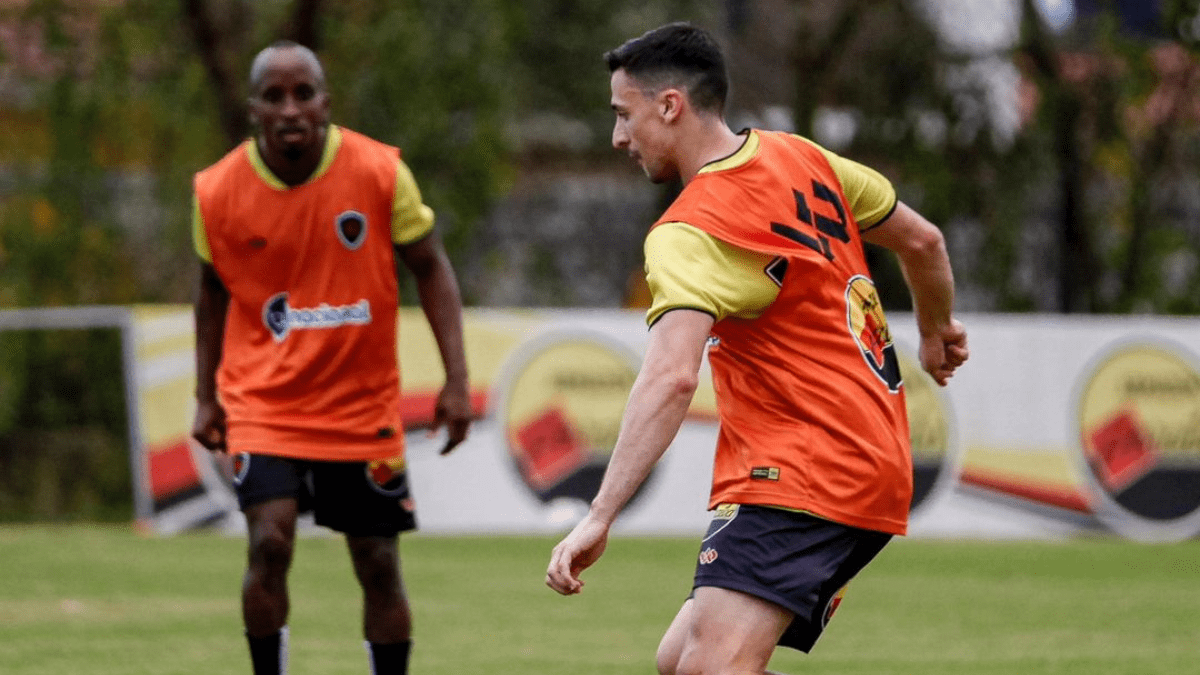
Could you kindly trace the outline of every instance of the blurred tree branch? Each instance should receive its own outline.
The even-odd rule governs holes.
[[[1155,54],[1160,80],[1147,101],[1139,120],[1129,120],[1126,136],[1135,160],[1131,189],[1131,224],[1124,264],[1121,273],[1121,292],[1118,298],[1118,307],[1130,309],[1144,286],[1149,253],[1147,241],[1155,224],[1152,200],[1153,181],[1170,162],[1169,158],[1179,141],[1180,130],[1194,113],[1195,100],[1200,93],[1200,66],[1181,45],[1164,45]],[[1138,121],[1148,126],[1149,132],[1138,148]]]
[[[294,6],[289,23],[282,28],[281,34],[298,43],[306,46],[315,51],[321,51],[321,38],[318,28],[319,21],[322,11],[322,0],[297,0]]]
[[[1039,17],[1039,12],[1032,0],[1022,0],[1022,41],[1017,52],[1024,54],[1034,66],[1034,73],[1050,116],[1050,125],[1059,173],[1057,188],[1059,203],[1058,223],[1059,263],[1057,298],[1058,310],[1065,313],[1095,311],[1096,264],[1090,233],[1083,210],[1083,199],[1086,169],[1081,148],[1078,127],[1083,106],[1080,95],[1065,81],[1061,71],[1060,57]]]
[[[812,129],[815,112],[822,101],[811,93],[824,91],[824,82],[833,76],[837,64],[844,56],[844,49],[858,30],[865,2],[861,0],[839,3],[835,10],[836,16],[823,37],[817,35],[806,25],[802,23],[792,44],[791,57],[795,78],[794,87],[796,94],[794,109],[795,122],[798,129]]]
[[[235,76],[230,56],[232,48],[229,44],[230,33],[215,25],[209,1],[204,0],[182,0],[182,11],[196,47],[197,54],[204,66],[215,93],[219,119],[230,149],[246,138],[249,128],[241,79]]]

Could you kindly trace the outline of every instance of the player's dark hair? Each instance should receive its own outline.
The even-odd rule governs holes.
[[[676,22],[656,28],[605,53],[604,58],[611,73],[621,68],[631,77],[655,92],[665,87],[675,87],[684,89],[694,105],[699,108],[722,113],[728,92],[728,77],[724,58],[716,39],[704,30],[683,22]]]

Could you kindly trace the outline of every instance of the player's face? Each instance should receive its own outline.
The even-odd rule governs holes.
[[[612,138],[614,148],[627,152],[642,168],[651,181],[657,183],[667,182],[678,176],[678,170],[672,158],[670,139],[670,129],[663,116],[660,96],[646,93],[623,69],[617,69],[611,76],[611,106],[616,116]]]
[[[270,158],[294,162],[306,157],[318,156],[324,149],[325,133],[329,120],[329,98],[310,60],[299,50],[281,49],[272,54],[259,83],[258,90],[250,100],[251,119],[258,128],[264,151]]]

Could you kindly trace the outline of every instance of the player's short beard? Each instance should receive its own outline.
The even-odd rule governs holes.
[[[287,161],[295,163],[299,161],[308,153],[308,148],[297,146],[289,146],[284,148],[282,154]],[[320,147],[317,151],[323,151],[327,138],[329,123],[325,122],[317,127],[316,131],[317,143]]]

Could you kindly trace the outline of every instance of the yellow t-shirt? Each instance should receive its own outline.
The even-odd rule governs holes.
[[[780,288],[767,271],[776,256],[746,250],[729,245],[686,223],[672,222],[653,228],[644,243],[646,278],[653,300],[646,320],[651,325],[668,310],[686,308],[707,312],[719,320],[726,317],[756,318],[776,297]],[[882,223],[895,208],[897,197],[891,182],[873,169],[838,155],[808,140],[803,139],[819,150],[829,162],[839,180],[849,208],[862,232]],[[705,166],[700,173],[730,169],[745,163],[758,154],[759,138],[751,131],[741,149],[733,155]]]
[[[391,232],[393,243],[400,245],[411,243],[428,234],[433,228],[435,217],[433,210],[423,203],[419,188],[409,167],[401,160],[397,166],[395,195],[393,199]],[[212,263],[211,252],[197,198],[193,194],[192,225],[193,244],[197,254],[205,262]],[[307,182],[311,182],[324,174],[332,163],[342,142],[341,128],[330,124],[321,161]],[[248,148],[251,163],[264,182],[278,190],[286,190],[290,188],[277,178],[266,165],[260,154],[256,143],[251,143]]]

